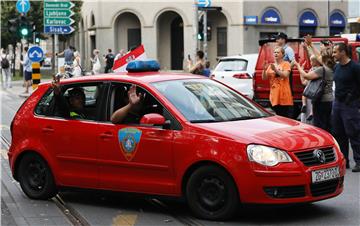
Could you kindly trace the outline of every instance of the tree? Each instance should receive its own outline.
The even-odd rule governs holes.
[[[20,16],[20,13],[16,9],[16,1],[0,1],[1,7],[1,47],[7,47],[8,44],[13,44],[20,41],[21,37],[17,36],[16,33],[8,31],[8,21],[16,17]],[[35,30],[39,35],[36,36],[44,39],[46,36],[43,32],[44,28],[43,23],[43,1],[30,1],[30,10],[25,15],[29,21],[33,21],[35,26]],[[80,10],[81,12],[82,1],[78,1],[70,0],[76,5],[71,9],[75,13],[71,18],[76,22],[72,25],[76,31],[78,28],[78,24],[81,18]],[[61,35],[61,40],[66,40],[70,38],[75,32],[71,34],[67,35]]]

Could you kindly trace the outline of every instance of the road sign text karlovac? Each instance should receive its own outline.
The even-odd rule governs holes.
[[[44,4],[44,33],[53,34],[69,34],[73,32],[74,28],[70,26],[75,22],[70,17],[75,14],[71,11],[71,9],[74,5],[75,4],[69,1],[45,1]]]

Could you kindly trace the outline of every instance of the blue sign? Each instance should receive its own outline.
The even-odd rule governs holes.
[[[57,34],[68,34],[72,33],[75,29],[73,27],[69,26],[44,26],[44,33]]]
[[[211,5],[211,0],[198,0],[198,2],[197,6],[200,7],[210,7]]]
[[[336,13],[332,13],[330,17],[330,26],[333,27],[345,27],[346,25],[344,16],[340,13],[338,12],[334,12]]]
[[[43,59],[44,55],[43,50],[38,46],[32,46],[28,51],[28,56],[31,61],[35,62],[39,62]]]
[[[278,12],[274,9],[267,9],[262,16],[261,21],[261,23],[266,24],[280,24],[281,22],[280,16]]]
[[[305,12],[300,16],[299,23],[300,26],[307,26],[316,27],[318,25],[317,22],[317,18],[311,11],[307,11]]]
[[[244,24],[251,25],[258,24],[258,17],[256,16],[244,16]]]
[[[16,8],[19,13],[26,13],[28,12],[30,8],[30,4],[29,0],[18,0],[16,4]]]

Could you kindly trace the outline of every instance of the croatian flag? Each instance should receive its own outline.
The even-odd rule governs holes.
[[[113,70],[115,72],[126,72],[126,67],[129,62],[135,60],[146,60],[147,58],[143,45],[141,45],[134,49],[134,50],[129,52],[122,57],[114,61]]]

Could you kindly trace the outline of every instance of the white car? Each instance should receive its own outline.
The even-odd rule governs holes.
[[[253,75],[255,71],[256,61],[257,63],[258,54],[247,54],[245,55],[240,55],[224,57],[220,59],[212,74],[214,76],[213,79],[217,80],[235,89],[245,95],[252,100],[254,94],[253,89]]]

